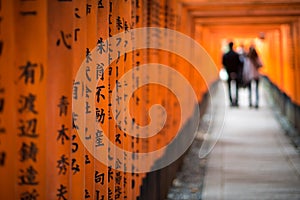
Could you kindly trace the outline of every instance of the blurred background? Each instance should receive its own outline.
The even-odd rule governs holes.
[[[191,172],[193,177],[201,175],[197,184],[187,189],[189,179],[185,178],[186,184],[179,184],[177,172],[183,169],[185,153],[174,162],[162,169],[147,173],[136,173],[144,163],[140,163],[138,157],[130,157],[131,163],[125,162],[129,155],[116,155],[115,146],[137,154],[154,151],[168,145],[175,137],[177,132],[184,134],[189,123],[195,117],[205,117],[205,111],[209,112],[213,104],[210,99],[211,91],[219,90],[219,73],[210,73],[211,69],[201,66],[203,71],[210,75],[204,77],[198,73],[188,60],[163,50],[153,49],[134,50],[109,61],[109,67],[105,68],[104,63],[97,61],[96,74],[91,73],[89,67],[85,67],[86,79],[95,74],[98,81],[97,92],[75,78],[82,63],[88,63],[92,52],[108,55],[118,50],[111,48],[107,39],[121,32],[130,34],[130,30],[143,27],[156,27],[172,29],[189,36],[202,46],[214,62],[218,72],[223,69],[221,60],[223,53],[228,52],[227,43],[233,40],[235,51],[240,52],[242,47],[248,49],[251,45],[255,46],[263,62],[263,66],[260,70],[264,84],[259,90],[272,101],[287,129],[283,130],[278,123],[263,121],[274,115],[258,115],[275,109],[266,100],[262,100],[261,107],[253,117],[260,120],[262,127],[251,121],[232,123],[260,127],[256,130],[265,133],[275,132],[270,127],[287,137],[293,152],[299,149],[300,99],[300,0],[246,0],[242,1],[204,0],[0,0],[0,199],[152,199],[201,199],[205,165],[202,163],[198,172]],[[138,87],[142,79],[147,79],[147,73],[141,73],[136,66],[154,62],[170,66],[187,79],[195,92],[198,104],[192,105],[190,99],[190,94],[183,95],[186,103],[190,105],[189,110],[179,105],[179,101],[170,89],[156,84],[150,84],[141,87],[131,95],[127,94],[125,88],[129,86],[124,82],[118,82],[127,71],[131,73],[134,87]],[[165,107],[168,117],[164,128],[155,136],[148,138],[141,138],[128,135],[119,127],[123,124],[132,124],[131,132],[140,133],[136,125],[145,125],[149,123],[148,109],[154,104],[159,104]],[[277,190],[285,194],[294,194],[291,198],[287,196],[272,197],[273,191],[266,189],[261,193],[269,193],[271,197],[261,196],[260,199],[299,199],[299,163],[296,163],[287,178],[282,183],[287,190]],[[93,111],[88,100],[82,105],[86,115],[80,116],[72,110],[72,104],[78,97],[95,102],[97,123],[103,130],[89,129],[88,121],[95,120],[88,115]],[[120,109],[128,97],[132,120],[126,119],[122,113],[116,121],[113,116],[112,101],[117,102]],[[241,90],[241,110],[229,110],[227,117],[232,120],[248,114],[246,91]],[[180,86],[183,93],[186,88],[171,75],[155,72],[158,79],[168,80],[168,87]],[[150,172],[155,163],[169,157],[167,147],[162,154],[150,159],[147,164]],[[200,126],[203,132],[198,138],[199,145],[195,147],[197,153],[207,130],[205,123]],[[100,163],[93,154],[104,156],[114,167]],[[167,195],[171,185],[186,191]],[[174,48],[178,41],[176,37],[169,36],[169,48]],[[180,127],[180,112],[187,112],[188,117]],[[224,199],[252,199],[239,194],[233,197],[227,195]],[[152,33],[157,43],[164,37],[162,32]],[[112,99],[113,88],[120,88],[118,99]],[[200,107],[201,116],[194,116],[193,111],[194,107]],[[159,124],[164,115],[157,114],[153,122]],[[218,185],[220,181],[209,177],[213,182],[206,185]],[[128,168],[127,172],[118,170],[118,165]],[[241,133],[243,129],[232,128],[234,133]],[[197,194],[196,197],[180,195],[184,193]],[[85,149],[85,143],[92,144],[92,149]],[[112,146],[103,139],[104,135],[112,142]],[[276,180],[265,183],[272,187],[274,182],[282,182]],[[118,44],[126,46],[127,42],[120,40]],[[233,188],[233,191],[248,191],[245,185],[245,190]],[[277,171],[272,171],[271,176],[278,175]],[[78,130],[83,130],[84,135],[79,135]],[[79,127],[79,119],[85,126]],[[279,150],[276,141],[273,148]],[[298,157],[298,153],[292,153],[292,157]],[[218,199],[223,197],[212,196],[211,199]],[[178,146],[182,145],[180,140],[176,141]],[[196,169],[199,163],[191,166]],[[248,139],[241,138],[242,143]],[[258,169],[265,168],[261,164]],[[285,185],[292,182],[293,186]]]

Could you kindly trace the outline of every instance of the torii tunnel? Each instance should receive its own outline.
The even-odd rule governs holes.
[[[0,0],[0,200],[26,199],[35,200],[93,199],[97,200],[126,199],[154,200],[197,199],[229,200],[252,199],[300,199],[300,0],[73,0]],[[237,87],[239,92],[239,106],[231,107],[228,98],[228,75],[222,61],[230,42],[233,42],[233,50],[238,53],[244,48],[247,52],[250,47],[255,47],[263,65],[259,70],[259,104],[255,107],[248,107],[248,87]],[[233,80],[231,84],[238,84]]]

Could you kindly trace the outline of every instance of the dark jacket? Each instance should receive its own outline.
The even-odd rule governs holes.
[[[232,50],[230,50],[230,51],[223,55],[222,62],[223,65],[228,73],[229,75],[231,72],[240,73],[242,66],[242,62],[240,61],[239,54]]]

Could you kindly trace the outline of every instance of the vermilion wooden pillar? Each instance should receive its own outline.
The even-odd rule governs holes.
[[[17,100],[16,98],[19,93],[15,84],[15,82],[18,78],[18,68],[14,64],[15,58],[14,56],[16,52],[15,45],[14,29],[14,11],[15,9],[13,1],[3,1],[0,10],[0,16],[1,20],[0,25],[0,175],[1,179],[0,184],[0,199],[16,199],[20,195],[15,192],[15,184],[17,181],[17,170],[16,163],[18,162],[17,157],[17,147],[16,143],[17,135],[17,106],[16,108]]]

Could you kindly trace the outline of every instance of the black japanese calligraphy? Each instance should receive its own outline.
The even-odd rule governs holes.
[[[59,130],[58,131],[59,134],[58,135],[57,140],[61,140],[61,144],[65,145],[64,144],[64,141],[67,140],[69,140],[69,136],[66,134],[66,130],[67,132],[68,128],[66,128],[64,124],[60,127],[62,128]]]
[[[102,97],[102,99],[106,99],[105,98],[104,94],[101,94],[101,90],[105,88],[105,87],[103,84],[102,86],[98,86],[97,89],[96,87],[97,91],[96,93],[97,99],[98,104],[100,101],[100,97]]]
[[[82,17],[78,14],[79,8],[75,8],[75,16],[76,18],[80,18]]]
[[[6,131],[7,130],[3,127],[0,127],[0,134],[4,134]],[[1,142],[0,141],[0,143],[1,143]]]
[[[87,155],[85,155],[85,164],[90,164],[92,162],[89,160],[89,156]]]
[[[98,0],[98,8],[104,8],[102,1],[104,0]]]
[[[72,115],[72,127],[73,129],[77,129],[78,131],[79,127],[76,125],[76,121],[78,117],[78,114],[77,114],[73,112]]]
[[[129,31],[129,27],[127,21],[124,21],[124,27],[125,33]]]
[[[90,14],[91,12],[92,5],[90,4],[86,4],[86,15]]]
[[[76,159],[74,157],[72,160],[72,167],[73,175],[74,175],[78,172],[80,171],[79,165],[76,163]]]
[[[116,20],[116,26],[118,30],[124,29],[123,28],[123,23],[120,16],[118,16]],[[124,19],[123,20],[124,22]]]
[[[2,151],[0,153],[0,166],[4,166],[5,164],[6,156],[6,152]]]
[[[86,81],[87,79],[90,83],[91,82],[91,78],[89,74],[89,73],[91,70],[89,66],[86,66]]]
[[[30,93],[29,92],[28,96],[21,95],[19,101],[19,102],[22,106],[20,107],[18,111],[21,113],[26,112],[30,112],[35,114],[39,113],[35,110],[35,106],[34,103],[36,99],[36,95],[34,95]]]
[[[38,184],[38,180],[37,182],[36,177],[38,173],[33,167],[34,166],[29,166],[26,170],[25,172],[23,169],[20,169],[20,171],[21,175],[18,177],[20,180],[19,185],[36,185]]]
[[[88,127],[85,127],[85,139],[88,140],[92,139],[91,135],[90,134],[88,135],[87,136],[88,132]]]
[[[112,167],[108,167],[108,182],[109,184],[112,179],[113,181],[113,174]]]
[[[96,145],[95,146],[97,147],[104,146],[103,139],[103,132],[99,130],[97,130],[96,133]]]
[[[0,56],[2,55],[3,47],[3,43],[4,45],[3,41],[0,41]]]
[[[115,142],[121,144],[120,136],[122,136],[120,134],[116,134],[115,137]]]
[[[66,34],[62,31],[60,31],[60,36],[62,37],[58,39],[56,43],[56,46],[59,46],[61,42],[62,39],[64,45],[67,49],[71,49],[71,44],[70,44],[66,41],[73,36],[72,35],[71,33]]]
[[[104,183],[104,178],[105,174],[103,173],[101,173],[96,170],[95,173],[95,183],[100,183],[102,186]]]
[[[115,181],[116,185],[121,185],[122,178],[121,173],[122,172],[118,171],[116,172]]]
[[[90,48],[86,48],[86,63],[88,63],[92,61],[91,55],[92,55],[89,49]]]
[[[20,11],[20,14],[23,16],[29,16],[27,15],[31,16],[29,15],[35,15],[33,16],[37,15],[37,11],[32,10],[30,11]]]
[[[86,98],[87,98],[91,97],[89,95],[92,91],[87,85],[86,88]]]
[[[72,153],[74,153],[78,151],[78,148],[79,146],[77,142],[74,142],[74,141],[76,137],[75,133],[73,136],[72,134]]]
[[[99,200],[104,200],[104,195],[100,195],[100,191],[98,190],[96,190],[96,198],[94,199]]]
[[[111,155],[111,149],[112,148],[108,147],[108,160],[111,161],[114,159]]]
[[[85,190],[85,199],[87,199],[91,197],[88,190],[86,188]]]
[[[69,166],[68,158],[64,155],[66,154],[64,154],[59,158],[61,159],[57,161],[57,166],[56,166],[59,170],[58,174],[60,175],[61,174],[65,175],[67,171],[67,166]]]
[[[97,52],[99,52],[101,54],[107,52],[108,45],[104,43],[102,38],[101,36],[99,40],[98,38],[97,47]]]
[[[115,195],[114,199],[120,199],[122,193],[122,189],[121,186],[115,186]]]
[[[36,133],[37,123],[37,119],[36,118],[30,119],[26,121],[20,120],[19,121],[21,125],[17,128],[21,131],[20,132],[18,135],[21,137],[37,138],[38,136],[37,131]]]
[[[37,200],[37,198],[39,195],[37,191],[35,190],[37,189],[33,189],[32,192],[26,191],[27,192],[22,192],[20,196],[20,200]]]
[[[109,3],[109,12],[112,13],[113,9],[113,2],[111,0]]]
[[[104,114],[104,110],[102,107],[101,110],[98,108],[96,108],[96,119],[98,123],[99,121],[102,125],[104,123],[105,113]]]
[[[99,77],[103,82],[104,78],[104,64],[102,63],[98,64],[97,62],[96,73],[96,80],[99,80]]]
[[[80,84],[80,82],[74,82],[73,85],[73,99],[77,100],[78,98],[78,87]]]
[[[74,41],[77,41],[78,40],[78,36],[77,35],[80,30],[80,28],[75,28],[74,33]]]
[[[87,114],[91,113],[91,109],[90,111],[91,106],[90,106],[89,102],[86,101],[86,104],[85,109],[86,109],[85,113]]]
[[[113,192],[111,188],[109,186],[108,188],[108,200],[113,200]]]
[[[33,142],[30,142],[30,145],[26,144],[28,143],[23,142],[20,151],[19,149],[20,157],[20,161],[22,162],[26,161],[30,159],[34,162],[36,162],[36,159],[38,151],[37,145]]]
[[[24,82],[25,84],[29,83],[34,84],[35,82],[35,69],[37,68],[38,64],[36,63],[32,63],[29,61],[28,60],[25,66],[20,66],[19,69],[23,71],[22,72],[19,78],[20,79],[24,78]]]
[[[61,184],[60,183],[60,188],[58,189],[57,190],[58,193],[56,195],[58,198],[58,200],[63,199],[63,200],[67,200],[68,199],[64,196],[67,192],[67,187]]]
[[[112,24],[111,18],[112,20],[112,14],[109,14],[109,24]]]
[[[4,109],[4,105],[5,99],[4,98],[0,98],[0,113],[2,113]]]
[[[62,96],[59,101],[59,104],[57,105],[59,108],[59,116],[65,115],[66,117],[69,103],[66,96]]]
[[[116,169],[120,169],[121,167],[122,162],[118,159],[120,158],[117,158],[115,162],[115,167]]]

